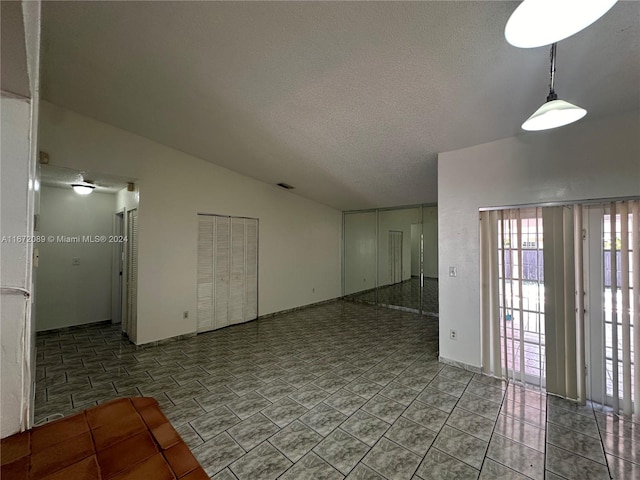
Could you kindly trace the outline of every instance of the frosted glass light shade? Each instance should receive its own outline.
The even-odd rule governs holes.
[[[94,190],[95,186],[84,184],[71,184],[72,187],[76,193],[82,195],[86,195],[90,194]]]
[[[568,37],[589,26],[606,13],[619,0],[524,0],[516,9],[508,20],[505,29],[505,38],[511,45],[522,48],[532,48],[552,44]]]
[[[586,110],[563,100],[552,100],[545,103],[530,116],[522,125],[522,129],[529,131],[536,131],[550,129],[566,125],[574,122],[582,118],[587,114]]]

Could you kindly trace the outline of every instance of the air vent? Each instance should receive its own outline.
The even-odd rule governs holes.
[[[284,189],[290,190],[295,188],[295,187],[289,184],[281,182],[276,185]]]

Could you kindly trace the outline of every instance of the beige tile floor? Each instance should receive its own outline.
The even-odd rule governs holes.
[[[438,326],[435,318],[361,304],[339,301],[140,350],[121,338],[118,326],[98,325],[37,335],[37,370],[36,421],[44,421],[58,413],[66,415],[118,396],[154,396],[212,479],[222,479],[457,479],[494,478],[573,479],[640,478],[640,423],[595,411],[591,406],[578,406],[525,388],[438,363]]]

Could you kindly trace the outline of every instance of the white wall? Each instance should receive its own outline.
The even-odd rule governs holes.
[[[139,193],[137,189],[133,191],[129,191],[126,187],[117,192],[116,196],[115,211],[120,212],[126,208],[127,211],[138,208],[139,202]]]
[[[1,139],[2,143],[0,173],[1,184],[0,217],[1,233],[4,240],[0,246],[0,250],[2,266],[1,281],[3,289],[0,308],[1,314],[0,333],[2,345],[1,352],[1,434],[3,438],[17,431],[26,424],[23,411],[23,404],[27,401],[24,381],[28,381],[23,366],[28,360],[30,345],[26,340],[29,334],[28,326],[29,306],[23,295],[6,291],[4,287],[19,287],[31,292],[28,271],[31,252],[29,243],[14,243],[6,239],[15,236],[23,236],[32,234],[28,227],[28,193],[27,185],[29,177],[29,125],[30,105],[27,101],[7,98],[3,96],[0,100],[1,120]]]
[[[478,209],[482,207],[535,204],[640,195],[640,112],[634,111],[622,115],[591,121],[587,120],[551,131],[526,134],[439,155],[438,170],[440,341],[440,355],[446,359],[457,361],[476,367],[481,367]],[[448,277],[448,266],[458,266],[458,277]],[[449,329],[457,329],[458,340],[449,339]]]
[[[37,182],[36,161],[39,85],[40,2],[33,1],[20,4],[23,17],[19,22],[24,31],[8,48],[11,54],[25,55],[29,84],[27,88],[30,98],[12,98],[3,92],[0,100],[1,134],[0,167],[0,231],[2,236],[32,236],[33,232]],[[32,398],[33,388],[31,374],[35,361],[35,341],[32,320],[32,302],[34,297],[33,272],[33,243],[0,243],[1,282],[2,292],[0,304],[0,437],[5,437],[29,427],[33,419]],[[21,294],[4,288],[15,287],[31,292],[31,296],[28,300]],[[15,16],[2,16],[2,29],[12,27],[5,22],[16,20]],[[3,57],[6,49],[3,44]]]
[[[85,196],[76,194],[71,188],[48,187],[44,186],[41,190],[40,235],[48,237],[80,237],[81,242],[48,241],[39,245],[39,264],[36,285],[38,296],[36,302],[36,330],[41,331],[111,319],[112,243],[92,243],[82,241],[83,236],[104,236],[109,238],[112,234],[114,212],[116,208],[116,194],[94,192]],[[80,261],[78,265],[71,264],[74,257]]]
[[[438,278],[438,208],[433,206],[431,207],[423,207],[423,233],[424,249],[423,253],[424,257],[424,276],[431,278]]]
[[[270,185],[246,177],[122,130],[44,102],[41,106],[41,148],[49,153],[52,164],[69,168],[92,170],[111,175],[138,179],[139,205],[138,344],[196,331],[196,259],[197,213],[212,213],[259,218],[259,314],[262,315],[340,296],[341,212]],[[186,310],[190,312],[190,318],[183,321],[181,313]]]

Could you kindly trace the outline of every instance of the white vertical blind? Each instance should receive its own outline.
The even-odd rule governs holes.
[[[519,345],[520,359],[519,357],[520,373],[520,381],[524,383],[526,381],[525,376],[525,349],[525,335],[526,335],[524,323],[524,303],[523,286],[524,278],[523,271],[524,267],[523,246],[522,230],[523,230],[521,213],[521,209],[515,210],[517,230],[516,232],[517,260],[517,274],[518,300],[517,304],[518,308]],[[515,266],[515,261],[511,263]]]
[[[618,286],[617,283],[617,275],[616,216],[616,202],[610,204],[610,237],[611,281],[611,291],[612,327],[611,331],[612,335],[612,361],[613,369],[612,373],[613,377],[613,407],[616,412],[619,411],[619,375],[618,342],[618,316],[617,293]]]
[[[575,261],[577,268],[575,268],[576,304],[576,354],[577,358],[576,367],[578,369],[576,381],[577,396],[577,400],[583,403],[587,401],[585,368],[586,363],[585,322],[585,302],[584,261],[584,248],[583,209],[581,205],[574,205],[574,235]]]
[[[628,204],[625,202],[621,202],[619,210],[620,211],[621,253],[621,295],[622,337],[623,371],[623,413],[627,415],[632,415],[631,374],[631,339],[629,283],[629,265]]]
[[[576,260],[574,245],[575,240],[573,207],[543,207],[544,255],[545,299],[545,326],[547,338],[546,359],[547,392],[578,400],[577,375],[584,375],[584,365],[579,365],[580,360],[577,356],[576,339],[576,297],[578,289],[582,293],[582,288],[576,289],[575,280],[575,269],[582,269],[582,260]]]
[[[632,249],[631,256],[632,260],[631,264],[633,269],[632,273],[633,303],[633,309],[632,320],[634,335],[634,401],[635,405],[634,412],[637,416],[640,416],[640,201],[631,201],[632,223]]]
[[[537,347],[546,360],[546,365],[541,365],[542,375],[546,374],[546,387],[548,392],[583,402],[590,399],[604,402],[618,412],[628,415],[640,413],[640,200],[628,200],[586,207],[580,205],[541,208],[536,215],[542,218],[542,228],[535,227],[536,245],[532,245],[527,234],[532,232],[533,224],[527,224],[530,214],[524,209],[482,212],[480,217],[482,354],[484,373],[532,382],[527,370],[532,364],[531,318],[535,314],[544,319],[543,340],[538,342]],[[545,299],[545,307],[537,309],[531,305],[532,291],[531,278],[526,272],[529,266],[524,254],[525,248],[541,248],[537,241],[543,233],[542,251],[544,260],[544,295],[539,284],[539,297]],[[585,363],[587,334],[590,339],[590,395],[587,399],[587,383]],[[589,288],[589,301],[585,302],[585,285]],[[523,350],[526,370],[522,372]],[[589,317],[589,325],[585,324],[585,311]],[[589,270],[584,269],[586,256]],[[496,290],[500,304],[496,305]]]
[[[544,387],[550,392],[575,399],[585,400],[583,288],[576,288],[576,284],[582,284],[582,213],[580,207],[529,208],[482,212],[480,217],[481,259],[481,302],[483,358],[483,371],[492,375],[516,379],[522,382]]]
[[[605,360],[606,375],[603,379],[603,386],[608,404],[616,411],[628,415],[640,413],[640,324],[639,320],[640,300],[640,207],[637,199],[610,203],[604,214],[604,228],[608,231],[604,239],[604,251],[605,265],[610,264],[609,274],[603,279],[605,298],[610,298],[610,302],[605,301],[603,317],[604,332],[603,337],[604,348],[607,353]],[[608,286],[606,279],[611,279]]]
[[[513,378],[523,382],[542,386],[544,382],[544,360],[542,354],[544,335],[541,282],[543,281],[540,265],[539,242],[541,235],[539,231],[540,210],[533,208],[481,212],[480,219],[481,265],[481,302],[483,371],[488,374],[505,378]]]
[[[480,213],[481,265],[481,304],[483,373],[499,377],[503,376],[501,359],[500,330],[499,282],[498,267],[498,211],[489,211]]]

